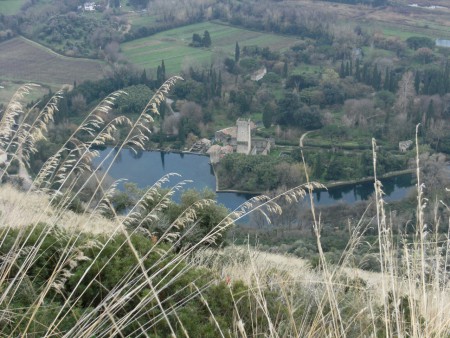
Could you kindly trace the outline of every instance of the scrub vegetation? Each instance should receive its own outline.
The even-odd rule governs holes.
[[[105,118],[121,92],[112,93],[96,107],[32,179],[26,174],[28,160],[38,140],[46,135],[47,123],[55,117],[57,103],[62,94],[57,92],[42,109],[26,109],[22,104],[23,97],[33,86],[22,87],[13,97],[0,122],[1,143],[8,155],[1,179],[16,183],[14,187],[4,183],[0,188],[1,211],[0,272],[0,316],[2,334],[22,336],[174,336],[235,337],[263,335],[272,337],[287,336],[358,337],[373,336],[446,337],[449,331],[448,236],[446,231],[447,207],[442,201],[436,201],[436,209],[427,205],[421,178],[419,150],[416,151],[418,184],[415,221],[405,230],[387,215],[381,186],[375,175],[374,218],[369,221],[363,216],[348,227],[349,239],[342,256],[333,264],[327,259],[321,238],[322,222],[314,207],[310,210],[311,228],[316,240],[313,244],[318,252],[318,261],[314,268],[300,259],[258,252],[248,246],[225,245],[226,234],[242,216],[259,212],[266,216],[282,215],[281,205],[305,198],[307,192],[322,186],[306,179],[307,183],[272,197],[262,196],[253,199],[234,212],[227,214],[206,194],[186,193],[178,205],[171,201],[172,195],[183,187],[183,181],[169,189],[161,189],[161,184],[172,177],[166,176],[144,191],[133,190],[124,214],[117,214],[120,199],[115,192],[116,183],[106,184],[106,173],[90,165],[96,147],[114,139],[117,124],[129,124],[128,135],[116,145],[120,149],[126,146],[141,149],[159,105],[177,79],[171,77],[154,95],[134,122],[122,116],[107,122]],[[354,258],[364,241],[367,230],[376,238],[371,253],[378,273],[363,272],[354,265]],[[7,174],[13,158],[18,162],[18,175]],[[373,165],[376,176],[376,144],[373,140]]]
[[[270,0],[189,0],[173,2],[165,0],[97,0],[95,8],[84,8],[84,2],[71,0],[0,1],[0,204],[0,336],[42,337],[448,337],[450,332],[449,185],[446,153],[450,154],[450,49],[434,45],[437,38],[450,39],[447,0],[434,0],[435,9],[401,0],[274,1]],[[150,149],[187,150],[201,138],[213,139],[217,130],[235,125],[238,118],[255,120],[254,137],[274,139],[276,146],[269,156],[226,155],[215,168],[221,189],[265,192],[231,211],[216,203],[214,192],[185,190],[186,182],[173,172],[143,190],[117,180],[109,177],[110,165],[124,147],[137,152]],[[316,208],[312,192],[334,181],[354,181],[371,178],[376,192],[364,203]],[[413,171],[417,191],[402,202],[386,203],[380,178],[385,174]],[[93,160],[103,148],[112,149],[105,161],[95,166]],[[411,141],[408,148],[399,147],[401,141]],[[253,228],[241,225],[248,218]]]

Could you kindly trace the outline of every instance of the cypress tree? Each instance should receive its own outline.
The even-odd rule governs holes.
[[[340,78],[344,78],[345,77],[345,73],[344,62],[342,61],[341,63],[340,70],[339,74]]]
[[[379,76],[377,64],[376,63],[373,69],[372,79],[371,84],[376,90],[378,90],[380,86],[379,80]]]
[[[215,95],[217,88],[217,74],[215,69],[214,68],[212,72],[211,95],[213,96]]]
[[[235,49],[235,62],[237,63],[239,61],[240,57],[240,48],[238,42],[236,42]]]
[[[144,69],[141,75],[140,82],[142,84],[143,84],[147,85],[148,81],[147,75],[146,74],[146,70]]]
[[[390,73],[389,74],[389,69],[390,68],[386,67],[385,74],[385,76],[383,84],[383,89],[385,90],[389,90],[389,85],[390,81],[389,77]]]
[[[348,60],[346,63],[345,72],[345,76],[350,76],[350,66]]]
[[[362,82],[366,83],[367,85],[369,82],[368,69],[368,65],[366,64],[364,64],[362,70],[361,79],[362,77]]]
[[[221,97],[222,87],[222,77],[221,72],[219,69],[218,80],[218,81],[216,89],[216,96],[217,96]]]
[[[69,114],[69,111],[67,99],[67,92],[65,92],[65,93],[60,99],[57,106],[58,106],[58,113],[54,115],[54,120],[56,124],[57,124],[67,119]]]
[[[419,95],[420,85],[420,78],[419,71],[416,71],[415,76],[414,83],[414,87],[417,95],[418,93]]]
[[[356,59],[355,70],[355,77],[357,81],[361,81],[360,64],[360,63],[359,59]]]
[[[288,66],[287,61],[284,62],[283,71],[283,77],[286,78],[287,78],[288,72]]]
[[[270,127],[272,123],[272,110],[270,104],[266,104],[264,108],[262,119],[263,119],[263,124],[265,128],[270,128]]]
[[[430,100],[427,110],[425,118],[425,126],[428,128],[430,124],[431,120],[434,116],[434,107],[433,100]]]
[[[210,35],[208,31],[206,30],[205,29],[202,41],[203,46],[206,47],[210,47],[212,43]]]
[[[161,71],[162,81],[163,83],[166,79],[166,72],[164,60],[162,60],[161,65]]]
[[[157,86],[159,87],[163,83],[162,76],[162,70],[160,65],[158,65],[157,72]]]
[[[445,93],[446,93],[450,92],[450,64],[447,60],[444,72],[443,89],[444,87]]]
[[[392,70],[390,73],[389,81],[390,79],[389,86],[389,91],[392,91],[390,92],[395,93],[397,87],[396,76],[394,72]]]

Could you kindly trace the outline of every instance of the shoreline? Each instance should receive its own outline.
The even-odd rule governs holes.
[[[210,161],[209,164],[212,168],[216,182],[215,187],[215,193],[232,193],[254,195],[261,195],[265,193],[265,191],[251,191],[235,189],[219,189],[219,178],[216,173],[215,164],[214,166]],[[332,188],[369,182],[374,180],[374,176],[371,176],[362,178],[348,181],[334,181],[328,183],[318,182],[326,186],[325,190]],[[150,151],[167,153],[184,154],[200,156],[211,157],[205,153],[191,152],[186,150],[172,149],[157,149],[146,149],[142,151]],[[378,177],[379,180],[384,179],[400,176],[408,174],[413,174],[417,169],[405,169],[403,170],[395,171],[387,173]],[[323,190],[321,189],[317,189],[316,191]]]
[[[348,181],[334,181],[327,185],[323,182],[322,184],[326,185],[327,188],[339,187],[340,186],[351,185],[373,181],[375,177],[372,176],[359,179]],[[390,178],[414,173],[417,169],[405,169],[403,170],[395,171],[387,173],[378,177],[378,180]]]
[[[327,187],[324,189],[318,189],[314,191],[320,191],[327,190],[330,188],[332,188],[369,182],[374,180],[374,176],[371,177],[367,177],[359,179],[348,181],[335,181],[328,184],[320,182]],[[250,191],[231,189],[218,189],[218,179],[214,169],[214,174],[216,177],[216,193],[236,193],[256,195],[260,195],[266,192],[260,192]],[[400,176],[408,174],[412,174],[417,170],[413,169],[407,169],[403,170],[397,171],[387,173],[378,177],[379,180]]]

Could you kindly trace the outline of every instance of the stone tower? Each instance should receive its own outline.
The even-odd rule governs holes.
[[[246,155],[250,154],[251,148],[251,123],[249,119],[248,120],[242,119],[238,119],[237,122],[237,147],[236,152],[239,153],[246,154]]]

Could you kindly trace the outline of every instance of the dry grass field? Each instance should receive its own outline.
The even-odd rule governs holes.
[[[450,2],[446,0],[426,1],[408,1],[400,0],[390,1],[391,6],[376,8],[359,5],[351,5],[321,1],[307,0],[298,0],[298,5],[310,10],[318,10],[329,11],[337,16],[337,23],[346,24],[359,24],[361,27],[382,32],[387,35],[396,36],[405,39],[413,35],[427,36],[431,38],[450,38]],[[444,7],[434,9],[413,7],[407,6],[412,3],[416,3],[420,6],[439,6]]]
[[[16,38],[0,43],[0,80],[11,80],[23,82],[34,82],[58,87],[64,84],[73,84],[74,80],[78,83],[87,80],[91,80],[100,79],[103,74],[103,69],[106,65],[100,61],[77,58],[71,58],[59,55],[48,49],[40,45],[23,38]]]

